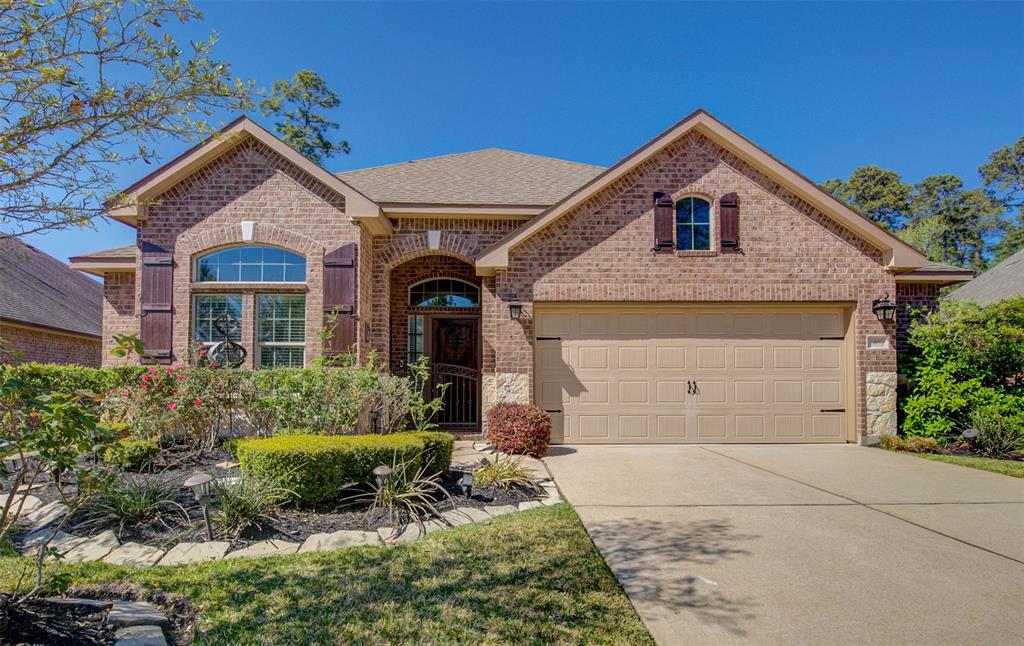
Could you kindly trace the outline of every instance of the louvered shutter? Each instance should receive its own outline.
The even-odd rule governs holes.
[[[740,237],[739,210],[739,196],[735,193],[729,193],[721,197],[719,201],[719,216],[720,238],[722,248],[730,248],[735,249],[739,248]]]
[[[140,328],[140,339],[144,345],[145,355],[142,359],[142,363],[170,364],[171,360],[172,341],[173,255],[162,248],[154,247],[142,250]]]
[[[671,198],[660,192],[654,192],[653,196],[654,208],[654,230],[655,236],[654,251],[674,248],[674,206]]]
[[[325,255],[324,260],[324,309],[325,325],[327,316],[334,312],[338,313],[337,325],[333,331],[333,336],[326,351],[331,354],[346,353],[351,352],[357,337],[356,277],[358,263],[356,243],[349,243]]]

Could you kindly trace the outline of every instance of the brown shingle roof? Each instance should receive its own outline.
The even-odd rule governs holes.
[[[70,258],[71,262],[82,260],[87,260],[134,259],[137,254],[137,249],[136,245],[127,245],[84,254]]]
[[[948,297],[963,301],[974,301],[981,305],[987,305],[993,302],[1007,298],[1024,295],[1024,248],[953,292]]]
[[[100,284],[69,268],[62,262],[14,238],[0,237],[0,319],[100,337],[102,324],[102,288]]]
[[[534,206],[549,206],[604,171],[603,167],[494,148],[483,150],[442,156],[341,173],[337,176],[378,203]]]

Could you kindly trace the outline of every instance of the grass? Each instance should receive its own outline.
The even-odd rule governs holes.
[[[495,518],[491,523],[470,525],[430,535],[417,543],[392,547],[364,547],[295,556],[237,560],[162,568],[129,568],[101,564],[51,565],[50,570],[69,573],[76,584],[129,580],[147,588],[186,595],[201,611],[198,644],[375,644],[466,643],[654,644],[650,636],[590,540],[571,506],[561,504]],[[11,590],[27,561],[0,557],[0,589]]]
[[[1004,460],[971,456],[919,453],[911,453],[911,455],[935,461],[943,462],[997,473],[1013,477],[1024,478],[1024,461],[1014,460]]]

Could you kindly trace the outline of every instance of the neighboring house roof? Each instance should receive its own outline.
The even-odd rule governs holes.
[[[844,204],[815,184],[732,130],[703,110],[697,110],[521,227],[483,253],[477,260],[478,273],[486,275],[508,267],[510,251],[588,199],[592,197],[691,131],[697,131],[765,173],[819,210],[885,253],[886,265],[896,270],[911,270],[919,268],[926,262],[925,256],[909,245]]]
[[[138,252],[136,245],[125,246],[107,249],[69,258],[69,265],[71,269],[100,276],[108,272],[125,271],[134,271]]]
[[[0,236],[0,319],[21,324],[100,337],[102,326],[102,288],[100,284],[73,270],[58,260],[14,238]]]
[[[356,221],[364,222],[375,233],[390,233],[392,227],[378,205],[357,190],[306,157],[277,137],[247,117],[242,116],[233,121],[207,140],[193,147],[124,190],[119,201],[125,206],[111,204],[107,216],[133,225],[137,220],[145,218],[145,204],[152,199],[249,138],[254,138],[331,189],[344,196],[346,214]]]
[[[981,274],[968,284],[961,287],[949,294],[950,298],[962,301],[973,301],[981,305],[987,305],[1006,298],[1024,295],[1024,248],[987,271]]]
[[[441,156],[340,173],[339,177],[378,203],[389,206],[395,204],[485,206],[522,206],[545,207],[553,204],[604,171],[604,167],[495,148]]]

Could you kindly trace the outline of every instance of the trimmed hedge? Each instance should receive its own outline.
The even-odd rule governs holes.
[[[429,473],[448,473],[451,463],[454,438],[450,434],[435,432],[406,432],[387,435],[324,436],[320,435],[282,435],[269,438],[236,440],[232,447],[238,458],[244,476],[271,480],[291,492],[290,501],[305,506],[337,501],[344,485],[354,482],[367,484],[373,480],[373,469],[381,465],[390,465],[394,462],[408,462],[415,469],[425,465]]]
[[[138,471],[149,465],[158,455],[160,448],[159,442],[155,439],[126,437],[121,439],[106,449],[103,455],[104,462],[129,470]]]
[[[97,395],[104,395],[111,389],[136,380],[145,372],[146,368],[141,366],[123,366],[115,369],[107,368],[92,368],[74,365],[46,364],[38,363],[26,363],[17,365],[0,365],[0,383],[14,377],[45,391],[67,393],[82,391],[90,392]]]
[[[552,430],[552,421],[548,413],[531,404],[506,403],[498,403],[487,411],[487,437],[500,452],[511,454],[523,454],[538,458],[543,457],[550,443]]]

